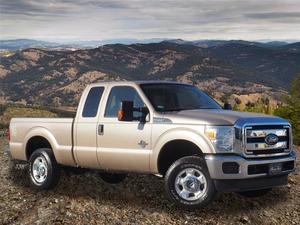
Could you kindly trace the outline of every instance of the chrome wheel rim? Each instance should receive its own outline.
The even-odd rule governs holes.
[[[183,199],[189,201],[194,201],[199,199],[206,193],[207,187],[207,181],[205,176],[200,170],[193,168],[189,168],[182,170],[177,176],[175,180],[175,189],[178,195]]]
[[[47,163],[44,157],[38,156],[34,161],[32,165],[32,173],[34,180],[38,183],[42,183],[46,180],[48,172],[47,165]]]

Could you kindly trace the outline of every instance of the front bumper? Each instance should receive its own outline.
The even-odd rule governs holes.
[[[270,165],[268,164],[281,163],[283,164],[288,163],[293,165],[288,167],[283,167],[283,168],[280,174],[276,174],[277,176],[286,175],[291,172],[295,170],[296,157],[296,153],[292,150],[288,155],[279,157],[268,158],[258,159],[247,159],[241,156],[235,155],[206,155],[205,158],[211,179],[216,180],[227,180],[244,179],[248,179],[257,178],[270,177],[267,171],[263,170],[258,170],[254,173],[250,171],[251,168],[256,167],[262,167]],[[224,163],[234,163],[238,165],[238,170],[234,173],[224,172]]]
[[[263,177],[247,179],[238,179],[230,180],[226,179],[220,180],[213,180],[215,187],[218,192],[239,192],[257,190],[264,189],[268,189],[277,186],[287,185],[288,181],[288,175],[279,175],[281,176]]]

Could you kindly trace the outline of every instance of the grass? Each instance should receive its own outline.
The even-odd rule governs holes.
[[[7,106],[5,110],[1,112],[0,113],[0,128],[7,128],[11,119],[11,118],[18,117],[32,117],[39,118],[37,117],[53,118],[58,117],[60,116],[56,113],[43,109],[39,109],[26,107],[22,106],[23,107],[15,106]]]

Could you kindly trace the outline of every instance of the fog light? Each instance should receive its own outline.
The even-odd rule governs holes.
[[[222,169],[224,174],[235,174],[239,173],[239,164],[235,162],[224,162],[222,165]]]

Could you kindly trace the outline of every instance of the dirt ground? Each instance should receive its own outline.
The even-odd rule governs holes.
[[[127,224],[201,224],[205,225],[212,224],[300,224],[300,185],[299,158],[297,172],[290,176],[288,186],[276,188],[270,193],[263,197],[248,199],[234,193],[220,195],[215,201],[206,208],[189,211],[177,208],[166,200],[164,193],[163,180],[151,175],[143,175],[131,174],[123,183],[116,185],[107,184],[100,179],[95,172],[76,173],[64,169],[59,184],[53,191],[37,191],[30,188],[26,181],[26,172],[22,170],[15,174],[9,173],[9,159],[4,153],[4,149],[7,148],[7,140],[1,139],[0,144],[0,224]],[[299,156],[300,147],[297,151]]]

